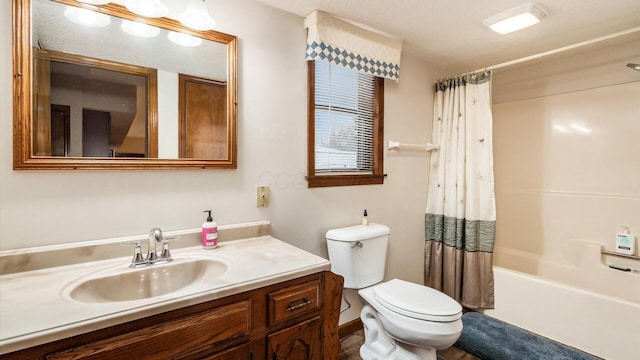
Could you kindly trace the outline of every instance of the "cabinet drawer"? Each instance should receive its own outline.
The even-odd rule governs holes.
[[[150,359],[171,358],[176,354],[188,354],[200,350],[217,342],[250,334],[250,322],[251,300],[246,300],[236,303],[220,307],[213,310],[165,322],[125,334],[91,343],[64,351],[48,355],[46,359],[138,359]]]
[[[278,291],[272,292],[268,294],[269,313],[269,321],[270,325],[292,318],[297,317],[302,314],[308,313],[319,310],[320,306],[319,302],[320,296],[320,281],[313,281],[304,284],[288,287]]]

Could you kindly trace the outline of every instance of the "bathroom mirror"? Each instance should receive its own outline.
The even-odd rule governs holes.
[[[96,6],[72,0],[13,0],[14,169],[138,169],[237,168],[237,89],[237,37],[215,31],[194,31],[169,18],[145,18],[130,12],[116,0],[106,5]],[[90,10],[108,19],[106,25],[89,27],[79,24],[64,13],[70,9]],[[155,35],[133,36],[125,27],[151,30]],[[189,46],[180,45],[168,39],[172,36],[194,42]],[[183,2],[176,2],[173,6],[184,6]]]

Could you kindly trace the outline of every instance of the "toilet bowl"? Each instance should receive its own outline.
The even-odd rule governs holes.
[[[365,360],[376,359],[436,359],[436,350],[446,349],[456,342],[462,332],[462,307],[452,299],[439,291],[417,284],[397,279],[359,290],[359,293],[365,304],[361,313],[361,319],[365,328],[365,343],[360,349],[361,357]]]
[[[425,286],[397,279],[383,281],[387,247],[390,231],[388,227],[378,224],[371,224],[329,230],[326,235],[329,255],[333,272],[343,276],[345,288],[358,289],[358,293],[363,302],[363,306],[360,317],[365,331],[365,341],[359,352],[363,360],[437,360],[436,351],[447,348],[456,342],[462,332],[462,307],[454,300],[441,292]]]

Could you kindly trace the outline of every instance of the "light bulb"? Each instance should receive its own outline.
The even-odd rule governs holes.
[[[210,30],[214,28],[216,24],[214,20],[210,16],[207,8],[203,0],[190,0],[187,6],[185,11],[178,16],[178,20],[184,25],[193,29],[200,30]]]
[[[167,7],[159,0],[126,0],[125,5],[129,10],[139,15],[147,17],[162,17],[167,15],[169,11]]]
[[[78,8],[70,6],[67,6],[64,12],[65,17],[74,22],[81,25],[91,27],[102,27],[107,26],[110,22],[109,16],[86,9]]]
[[[202,39],[197,37],[187,34],[170,31],[168,35],[169,40],[179,45],[189,47],[194,47],[198,46],[202,43]]]
[[[146,38],[156,37],[160,32],[160,28],[146,24],[128,20],[123,20],[121,24],[121,29],[127,33],[134,36]]]

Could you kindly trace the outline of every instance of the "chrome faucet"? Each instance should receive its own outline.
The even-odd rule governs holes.
[[[148,262],[152,264],[156,262],[158,258],[156,252],[156,244],[162,241],[163,237],[162,232],[160,228],[152,228],[149,233],[149,236],[147,244],[147,256],[146,258]]]
[[[140,240],[120,243],[125,246],[134,246],[134,255],[131,263],[129,267],[134,268],[149,266],[155,264],[167,263],[173,261],[169,250],[168,241],[176,239],[176,237],[170,238],[164,238],[164,237],[160,228],[152,228],[149,233],[147,244],[147,253],[146,257],[142,257],[141,242]],[[157,243],[162,243],[163,248],[159,256],[157,253]]]

